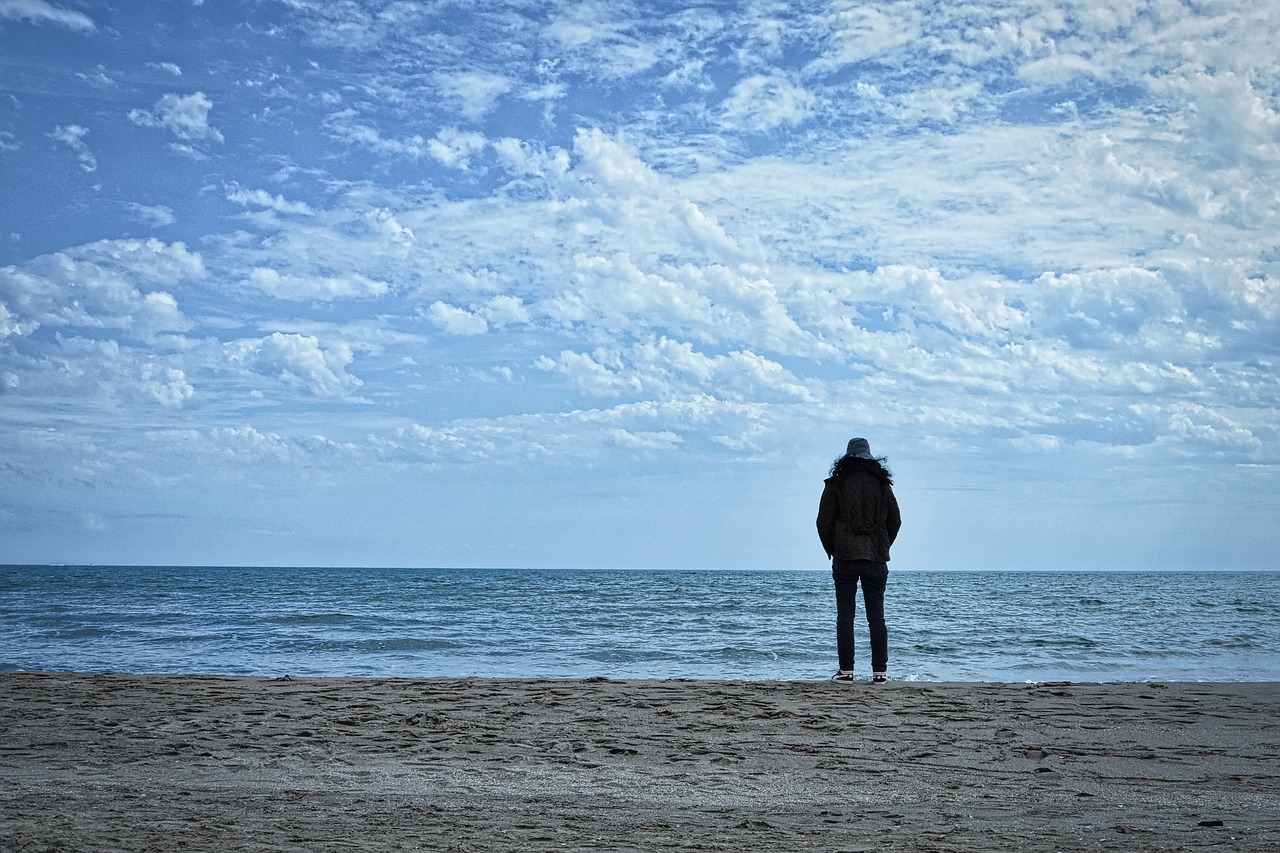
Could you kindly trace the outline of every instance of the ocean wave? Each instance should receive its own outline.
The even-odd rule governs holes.
[[[834,604],[829,575],[819,572],[543,571],[107,568],[0,567],[0,666],[10,669],[320,675],[795,679],[826,677],[834,664]],[[1279,671],[1280,621],[1273,603],[1280,594],[1280,573],[1221,573],[1214,576],[1214,600],[1203,603],[1202,576],[1176,573],[962,573],[894,571],[887,596],[892,672],[903,680],[1262,680]],[[857,667],[865,670],[869,644],[859,615]]]

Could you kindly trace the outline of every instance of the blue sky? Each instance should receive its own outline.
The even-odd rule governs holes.
[[[1280,67],[1272,43],[1280,12],[1272,2],[648,2],[304,0],[0,1],[0,561],[207,564],[821,568],[823,557],[813,526],[823,476],[850,436],[865,435],[894,471],[904,519],[895,568],[1276,568],[1280,511]]]

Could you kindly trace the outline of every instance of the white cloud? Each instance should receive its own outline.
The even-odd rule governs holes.
[[[551,48],[562,60],[608,80],[626,79],[651,69],[659,62],[662,47],[642,38],[640,21],[625,19],[622,9],[603,3],[574,3],[555,9],[555,17],[545,28],[541,35],[551,43]]]
[[[535,310],[557,323],[608,333],[646,336],[656,329],[677,332],[703,342],[754,341],[783,351],[808,350],[811,345],[768,280],[722,264],[667,266],[648,258],[641,262],[622,251],[612,257],[574,255],[573,284],[539,301]]]
[[[436,301],[430,306],[429,313],[431,321],[448,333],[455,335],[477,335],[486,333],[490,327],[484,317],[462,308],[440,301]]]
[[[1177,402],[1159,411],[1158,416],[1166,420],[1169,435],[1174,438],[1187,440],[1193,449],[1247,453],[1258,450],[1262,442],[1257,435],[1233,421],[1219,410],[1191,402]]]
[[[677,434],[670,431],[648,431],[638,432],[618,428],[607,432],[613,442],[626,449],[647,451],[664,452],[676,449],[684,440]]]
[[[428,149],[433,157],[445,166],[452,168],[468,169],[470,157],[486,150],[488,142],[483,135],[473,132],[469,133],[460,131],[455,128],[444,128],[428,144]]]
[[[721,124],[732,129],[759,132],[770,131],[784,125],[794,125],[802,123],[808,115],[815,101],[814,97],[798,84],[778,76],[755,75],[738,82],[721,105]]]
[[[483,308],[483,312],[486,319],[495,326],[500,327],[509,325],[529,323],[531,319],[528,311],[519,297],[507,295],[494,296]]]
[[[365,212],[363,217],[364,223],[383,244],[384,251],[400,255],[406,254],[415,244],[414,231],[400,223],[392,212],[384,208]]]
[[[554,182],[561,180],[570,171],[570,157],[567,151],[557,148],[549,150],[524,140],[507,137],[491,143],[500,163],[507,169],[520,175],[542,178]]]
[[[647,186],[652,184],[656,177],[650,168],[620,136],[610,135],[598,129],[582,129],[577,132],[574,141],[574,152],[581,158],[577,170],[581,174],[595,179],[605,186],[617,188]]]
[[[378,297],[390,292],[387,283],[370,279],[357,273],[350,273],[340,276],[304,276],[281,273],[274,269],[266,267],[256,267],[249,273],[248,284],[278,299],[300,301],[314,300],[329,301],[344,299]]]
[[[215,447],[218,454],[235,460],[268,461],[284,464],[301,460],[306,454],[298,442],[275,432],[263,432],[252,426],[220,427],[209,431],[205,438]]]
[[[326,130],[335,137],[347,143],[362,146],[378,153],[402,156],[418,159],[430,153],[430,147],[426,139],[417,134],[401,139],[385,138],[377,128],[354,120],[356,115],[355,110],[344,110],[329,116],[325,124]]]
[[[1155,84],[1156,90],[1184,101],[1189,108],[1183,112],[1177,129],[1194,147],[1188,146],[1187,151],[1209,169],[1218,170],[1274,164],[1280,154],[1280,116],[1272,93],[1260,90],[1247,76],[1229,72],[1209,73],[1204,68],[1183,68],[1177,73],[1161,77]]]
[[[173,366],[175,356],[156,356],[140,347],[125,345],[113,338],[93,339],[65,332],[51,341],[36,343],[25,341],[20,344],[24,357],[12,362],[13,370],[5,374],[8,391],[36,401],[65,397],[93,406],[104,403],[112,406],[142,404],[157,406],[163,409],[180,409],[196,394],[183,369]]]
[[[66,126],[59,126],[50,134],[51,138],[66,144],[76,153],[82,170],[90,173],[96,171],[98,164],[95,156],[84,141],[84,137],[89,133],[88,129],[78,125],[70,125]]]
[[[474,122],[478,121],[494,109],[499,99],[513,89],[512,81],[501,75],[490,72],[476,71],[466,71],[440,75],[438,85],[442,93],[453,102],[464,119]]]
[[[32,330],[41,326],[124,329],[140,336],[190,329],[192,323],[181,313],[173,296],[164,290],[143,290],[139,285],[165,286],[205,276],[202,258],[179,243],[167,245],[155,240],[116,240],[88,244],[77,249],[38,257],[25,265],[0,268],[0,304],[6,304],[16,327]]]
[[[535,365],[540,369],[557,373],[563,376],[574,386],[585,393],[597,396],[615,396],[630,392],[637,393],[644,388],[639,377],[625,376],[614,356],[602,351],[592,354],[581,353],[565,350],[555,360],[545,356],[540,356]]]
[[[194,162],[204,162],[210,159],[208,155],[203,151],[191,145],[184,143],[172,142],[167,146],[170,151],[179,156]]]
[[[1273,322],[1280,319],[1280,278],[1266,275],[1260,275],[1244,278],[1242,282],[1241,296],[1245,304],[1254,309],[1263,320]]]
[[[1136,165],[1123,161],[1114,141],[1104,134],[1099,141],[1095,150],[1095,180],[1111,183],[1120,191],[1169,209],[1176,213],[1187,214],[1206,219],[1214,219],[1222,214],[1228,199],[1216,197],[1209,187],[1199,184],[1172,163],[1162,162],[1157,166]]]
[[[248,373],[264,376],[304,390],[313,396],[325,398],[345,398],[363,384],[359,379],[347,373],[346,368],[355,360],[351,349],[347,344],[340,343],[324,347],[317,337],[277,332],[263,338],[242,340],[224,344],[224,351],[229,361]]]
[[[560,374],[585,393],[597,396],[643,395],[651,399],[668,400],[708,391],[725,400],[750,401],[815,402],[815,393],[777,362],[746,350],[733,351],[724,355],[710,355],[696,350],[691,344],[663,338],[639,343],[625,351],[609,348],[599,348],[589,354],[565,350],[556,358],[540,357],[535,366],[543,370]]]
[[[91,73],[83,72],[77,72],[76,77],[87,84],[94,87],[106,89],[113,88],[118,85],[115,80],[108,76],[104,66],[98,65]]]
[[[313,209],[304,202],[287,200],[278,194],[273,195],[262,189],[250,190],[233,183],[226,186],[226,197],[229,201],[246,206],[254,206],[272,210],[284,214],[309,216],[314,213]]]
[[[139,126],[169,130],[180,139],[188,141],[209,140],[223,142],[224,138],[221,132],[209,123],[209,115],[214,104],[203,92],[198,91],[189,95],[165,94],[156,102],[151,111],[132,109],[128,115],[129,119]]]
[[[193,397],[195,392],[193,386],[189,383],[183,370],[152,363],[142,364],[140,392],[143,396],[169,408],[181,408],[185,402]]]
[[[921,122],[939,121],[946,123],[955,123],[969,117],[975,106],[980,104],[985,94],[977,81],[958,85],[948,85],[927,89],[910,91],[885,105],[887,114],[895,119],[913,124]]]
[[[136,219],[155,227],[162,227],[174,224],[176,220],[173,210],[165,205],[144,205],[136,203],[128,203],[124,205]]]
[[[806,70],[810,73],[828,73],[893,51],[916,40],[920,34],[919,12],[912,3],[895,3],[880,5],[869,5],[850,0],[839,0],[831,4],[826,13],[827,43],[820,59],[812,62]]]
[[[1036,280],[1034,298],[1037,304],[1038,325],[1049,334],[1061,335],[1077,348],[1089,349],[1100,348],[1109,349],[1128,345],[1147,346],[1160,353],[1171,354],[1178,350],[1177,341],[1168,335],[1171,330],[1174,338],[1186,326],[1187,311],[1176,293],[1158,273],[1135,268],[1056,275],[1048,272]]]
[[[610,258],[576,255],[577,283],[543,304],[543,308],[552,319],[566,325],[582,324],[608,332],[621,332],[637,326],[643,328],[659,325],[687,328],[704,325],[710,317],[713,306],[705,296],[661,275],[645,272],[624,252]]]
[[[0,0],[0,19],[27,21],[34,23],[51,23],[83,32],[92,32],[96,30],[96,26],[91,18],[81,12],[64,9],[42,0]]]
[[[1056,54],[1056,55],[1026,63],[1020,69],[1021,76],[1040,84],[1062,85],[1077,77],[1097,74],[1097,70],[1093,62],[1084,57],[1072,54]]]
[[[415,424],[400,428],[372,445],[379,454],[391,459],[453,464],[504,460],[510,465],[525,460],[569,466],[608,458],[619,449],[643,453],[675,449],[686,443],[685,432],[710,429],[727,437],[738,436],[746,448],[755,429],[751,424],[766,415],[757,407],[718,400],[705,394],[687,398],[661,402],[627,403],[604,409],[576,410],[572,412],[505,416],[487,421],[461,420],[442,425]]]
[[[4,302],[0,300],[0,338],[6,338],[11,336],[26,335],[38,328],[39,322],[33,319],[23,322],[12,312]],[[15,298],[12,294],[17,288],[6,288],[5,298]],[[5,281],[5,271],[0,269],[0,281]]]

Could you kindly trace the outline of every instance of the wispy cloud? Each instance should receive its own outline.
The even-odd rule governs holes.
[[[54,139],[67,145],[77,156],[81,170],[92,173],[98,169],[97,159],[84,140],[89,131],[84,127],[77,125],[57,126],[49,136]]]
[[[154,227],[158,228],[174,224],[176,220],[176,216],[171,208],[165,205],[146,205],[130,202],[123,206],[137,219]]]
[[[91,18],[81,12],[66,9],[41,0],[0,0],[0,19],[8,19],[40,24],[48,23],[87,33],[95,31],[96,26]]]
[[[233,183],[226,186],[226,196],[228,200],[242,205],[266,209],[285,214],[309,216],[314,213],[313,209],[304,202],[292,201],[287,200],[279,194],[273,195],[262,189],[249,189],[243,188]]]

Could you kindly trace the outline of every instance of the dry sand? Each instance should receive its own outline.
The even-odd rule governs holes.
[[[1280,850],[1280,684],[889,684],[651,681],[287,679],[0,673],[0,848],[6,851],[403,850],[712,850],[780,853],[799,850]]]

